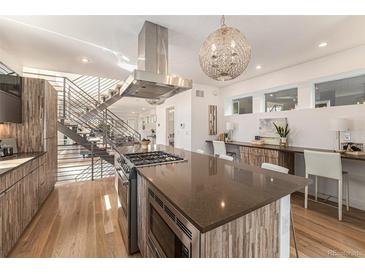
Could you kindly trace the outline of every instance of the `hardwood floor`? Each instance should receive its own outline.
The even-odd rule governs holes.
[[[126,251],[117,220],[117,195],[114,183],[114,178],[87,182],[56,185],[56,190],[52,193],[28,227],[8,257],[119,257],[127,257]]]
[[[343,222],[337,221],[337,207],[333,207],[309,200],[308,209],[303,209],[304,197],[300,194],[294,194],[292,197],[293,215],[299,253],[299,257],[331,258],[336,257],[365,257],[365,212],[351,207],[349,213],[344,209]],[[293,242],[291,248],[291,257],[295,257],[295,252]]]
[[[47,200],[21,237],[14,249],[10,253],[9,257],[128,257],[117,222],[117,196],[113,178],[88,182],[57,185],[55,190]],[[365,257],[365,212],[351,208],[349,212],[344,211],[344,217],[342,222],[337,221],[337,209],[326,205],[310,202],[307,211],[303,207],[303,197],[299,194],[294,194],[292,198],[295,227],[299,253],[299,257]],[[291,256],[295,258],[295,252],[292,243]],[[140,257],[139,253],[134,257]]]

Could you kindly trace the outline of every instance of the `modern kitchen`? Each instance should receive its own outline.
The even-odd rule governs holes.
[[[0,262],[12,258],[122,258],[137,262],[150,258],[201,258],[194,263],[207,258],[280,258],[300,262],[302,258],[365,258],[365,33],[365,15],[230,15],[0,15]]]

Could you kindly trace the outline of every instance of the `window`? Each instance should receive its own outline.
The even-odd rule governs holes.
[[[289,110],[295,109],[297,104],[298,98],[298,89],[296,88],[291,88],[293,89],[288,89],[274,92],[265,94],[265,111],[268,112],[284,111]]]
[[[363,104],[365,100],[365,74],[360,76],[354,77],[332,81],[315,84],[315,107],[318,108],[323,107],[338,106],[359,104]]]
[[[251,95],[250,97],[246,97],[233,100],[233,114],[245,114],[252,113],[253,111],[253,98]]]

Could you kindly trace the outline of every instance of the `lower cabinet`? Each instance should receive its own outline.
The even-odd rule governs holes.
[[[5,201],[5,193],[1,193],[3,194],[0,194],[0,258],[4,257],[5,255],[3,243],[3,236],[2,238],[3,232],[3,221],[4,217]]]
[[[20,200],[21,202],[21,193],[20,189],[22,184],[24,183],[24,179],[22,179],[17,183],[15,184],[5,192],[4,199],[2,222],[3,223],[2,228],[2,240],[3,252],[5,256],[15,244],[21,233],[22,222],[21,215],[21,208],[20,210],[21,205]]]
[[[276,150],[261,148],[257,148],[240,146],[240,161],[243,163],[256,166],[261,166],[262,163],[269,163],[285,167],[289,169],[289,173],[294,174],[294,153]]]
[[[37,158],[11,172],[15,172],[18,174],[22,174],[21,179],[16,182],[10,182],[11,187],[10,187],[0,194],[0,257],[5,257],[10,252],[25,229],[37,212],[40,206],[52,190],[55,182],[45,179],[45,164]],[[13,180],[14,176],[9,175],[9,180]]]

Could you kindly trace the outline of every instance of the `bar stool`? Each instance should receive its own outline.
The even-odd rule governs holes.
[[[227,153],[226,149],[226,145],[225,142],[221,141],[212,141],[213,143],[213,154],[218,156],[221,155],[228,155],[234,158],[235,154],[236,153]]]
[[[290,170],[284,167],[269,163],[262,163],[261,168],[269,170],[276,171],[282,173],[288,174],[289,171]],[[299,258],[299,256],[297,246],[296,235],[294,227],[293,218],[292,207],[290,204],[290,221],[292,229],[293,237],[294,244],[296,253],[296,257]]]
[[[234,159],[232,156],[220,154],[219,157],[219,158],[224,159],[229,161],[233,161]]]
[[[315,176],[315,200],[317,200],[318,192],[318,176],[333,179],[338,181],[338,218],[341,222],[342,216],[343,184],[345,185],[346,193],[346,206],[347,212],[349,209],[349,186],[348,173],[342,170],[341,156],[339,153],[323,152],[316,151],[304,150],[305,166],[305,174],[306,178],[309,178],[309,175]],[[305,186],[305,196],[304,207],[307,208],[308,206],[308,186]]]

